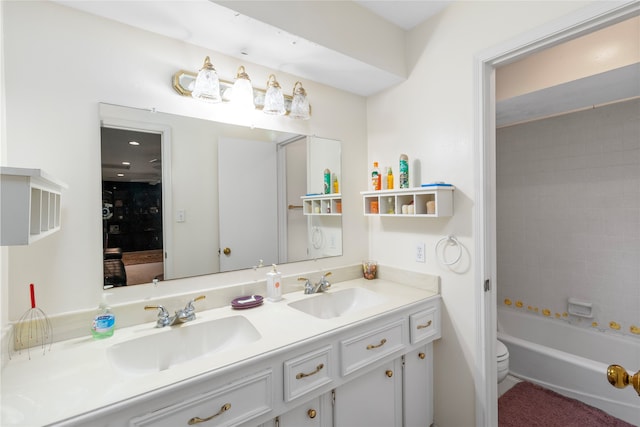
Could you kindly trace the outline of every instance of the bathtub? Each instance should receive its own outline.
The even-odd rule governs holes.
[[[532,382],[601,409],[610,414],[640,427],[640,397],[631,386],[621,389],[615,388],[608,383],[606,376],[606,370],[609,364],[619,364],[632,374],[640,369],[640,340],[633,337],[622,337],[612,333],[596,331],[574,326],[565,322],[526,313],[508,308],[498,307],[498,339],[506,345],[510,353],[509,367],[510,374],[518,378]]]

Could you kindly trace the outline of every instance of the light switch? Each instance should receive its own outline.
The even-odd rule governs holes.
[[[176,214],[176,222],[181,223],[181,222],[185,222],[185,210],[178,210]]]

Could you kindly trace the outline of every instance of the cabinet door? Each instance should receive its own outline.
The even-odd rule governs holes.
[[[278,417],[277,423],[274,423],[275,427],[332,427],[332,420],[331,393],[328,393],[305,404],[301,405],[290,411]]]
[[[433,421],[433,407],[432,374],[433,365],[432,358],[432,344],[428,344],[405,355],[404,359],[403,386],[405,427],[427,427],[431,425]]]
[[[397,359],[381,366],[335,389],[335,404],[334,408],[335,422],[335,427],[400,427],[402,423],[402,377],[401,360]]]

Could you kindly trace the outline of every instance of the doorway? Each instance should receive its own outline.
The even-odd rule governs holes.
[[[133,285],[165,280],[165,244],[163,174],[163,136],[162,132],[108,125],[103,122],[101,129],[101,156],[103,263],[103,288],[107,288]]]
[[[478,341],[478,382],[476,397],[476,417],[478,425],[492,426],[498,423],[497,402],[497,378],[495,344],[496,339],[497,277],[496,242],[496,137],[496,68],[523,58],[531,54],[633,17],[640,14],[640,4],[633,2],[624,4],[607,4],[599,3],[566,17],[543,28],[525,35],[517,41],[506,43],[479,54],[475,61],[476,111],[476,176],[478,200],[476,239],[476,252],[480,261],[476,269],[476,282],[486,284],[482,287],[477,285],[476,301],[478,309],[479,334]]]

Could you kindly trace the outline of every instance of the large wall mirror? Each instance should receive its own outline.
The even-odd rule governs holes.
[[[331,170],[331,180],[341,180],[341,142],[323,138],[233,125],[176,115],[100,103],[101,130],[102,202],[104,288],[111,288],[251,268],[262,265],[279,264],[342,255],[342,222],[340,214],[318,215],[305,211],[301,197],[324,192],[324,171]]]

